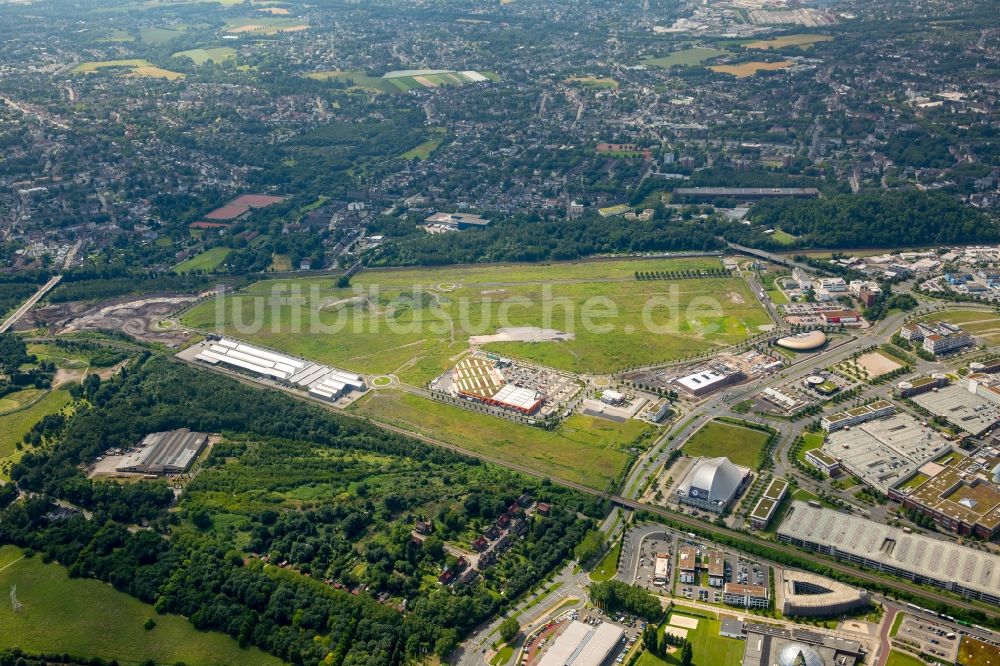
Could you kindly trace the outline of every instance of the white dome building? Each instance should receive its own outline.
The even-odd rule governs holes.
[[[682,503],[717,513],[723,513],[744,488],[751,476],[749,468],[734,465],[727,457],[700,458],[693,464],[677,490],[678,500]]]
[[[778,666],[825,666],[825,662],[816,649],[811,646],[801,643],[796,642],[785,645],[779,653],[777,661]]]

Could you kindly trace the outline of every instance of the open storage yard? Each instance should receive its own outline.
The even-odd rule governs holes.
[[[357,371],[398,375],[403,382],[421,386],[454,365],[457,356],[469,348],[471,336],[497,333],[500,328],[552,329],[573,335],[569,340],[492,342],[483,346],[485,350],[571,372],[606,373],[631,365],[661,362],[739,342],[769,323],[768,316],[741,279],[728,277],[635,281],[636,271],[707,269],[719,268],[717,258],[668,260],[634,260],[556,264],[363,272],[354,278],[351,288],[337,289],[331,277],[263,281],[224,299],[222,321],[216,322],[218,304],[213,300],[199,305],[183,316],[183,324],[205,330],[216,330],[300,356]],[[662,329],[656,334],[645,329],[644,307],[652,323]],[[596,326],[584,327],[584,318],[594,313]]]

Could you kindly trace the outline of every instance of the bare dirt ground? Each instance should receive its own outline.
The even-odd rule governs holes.
[[[160,343],[170,346],[177,346],[184,343],[189,337],[188,333],[170,324],[162,325],[163,321],[182,306],[198,300],[202,295],[175,295],[149,296],[139,299],[133,297],[107,300],[96,303],[77,302],[53,304],[33,309],[17,325],[17,330],[28,330],[41,327],[54,330],[57,335],[81,331],[120,330],[140,340]]]
[[[563,332],[555,329],[545,329],[537,327],[513,327],[511,328],[499,328],[496,334],[471,336],[469,339],[470,345],[480,345],[497,342],[527,342],[560,341],[571,340],[575,338],[575,334]]]
[[[857,360],[858,364],[868,372],[868,376],[873,378],[893,371],[902,366],[878,352],[873,352],[860,356]]]

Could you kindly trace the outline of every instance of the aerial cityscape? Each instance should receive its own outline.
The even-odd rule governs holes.
[[[364,0],[0,0],[0,592],[0,666],[95,665],[278,666],[1000,666],[1000,20],[995,3],[981,0]]]

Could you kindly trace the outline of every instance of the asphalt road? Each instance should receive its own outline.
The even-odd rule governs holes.
[[[10,328],[22,317],[49,291],[62,279],[62,275],[55,275],[46,284],[39,288],[37,292],[23,304],[9,317],[0,325],[0,334],[6,331]]]

